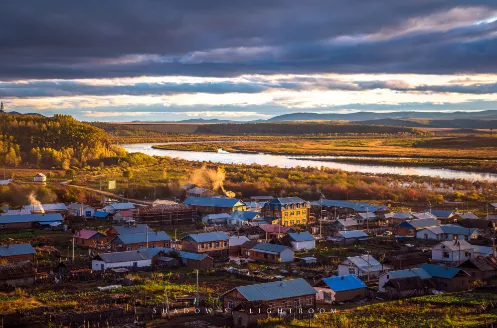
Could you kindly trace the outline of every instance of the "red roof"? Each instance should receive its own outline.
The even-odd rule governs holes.
[[[133,215],[133,211],[131,210],[121,210],[117,212],[119,213],[124,217],[132,217]]]
[[[99,232],[96,231],[83,229],[84,230],[81,230],[75,234],[74,235],[73,237],[75,238],[88,239],[95,235],[95,234]]]
[[[291,227],[287,227],[276,224],[262,224],[258,226],[263,230],[268,233],[285,233],[289,230],[291,230]]]

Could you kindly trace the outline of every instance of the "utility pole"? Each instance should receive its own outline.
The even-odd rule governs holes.
[[[168,296],[167,287],[167,280],[165,284],[165,288],[164,292],[165,291],[166,307],[166,315],[168,319],[170,319],[169,306]]]
[[[199,300],[200,302],[199,295],[199,271],[197,268],[196,273],[196,306],[199,306]]]
[[[148,228],[148,223],[146,226],[146,248],[149,248],[149,243]]]
[[[72,260],[74,263],[75,257],[75,239],[73,236],[72,241]]]

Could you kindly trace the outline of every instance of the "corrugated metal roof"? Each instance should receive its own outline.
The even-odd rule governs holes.
[[[369,255],[361,255],[363,256],[347,257],[347,259],[359,268],[363,269],[368,268],[380,266],[381,268],[381,265],[373,256]]]
[[[116,226],[118,225],[111,227],[114,229],[118,232],[119,235],[129,234],[142,233],[150,232],[153,230],[149,228],[147,224],[137,224],[139,225],[129,226]]]
[[[168,255],[175,252],[178,253],[180,258],[182,258],[192,260],[201,261],[208,257],[208,255],[207,254],[195,253],[183,251],[179,251],[174,249],[168,248],[148,248],[143,247],[138,250],[145,251],[152,257],[162,251],[163,252]]]
[[[472,212],[470,212],[458,213],[458,212],[454,214],[457,215],[463,219],[471,219],[476,220],[480,218]]]
[[[63,221],[63,217],[58,213],[52,213],[48,214],[32,214],[12,215],[8,215],[0,216],[0,224],[15,223],[39,222],[56,221]]]
[[[103,208],[106,208],[110,210],[116,210],[114,211],[121,210],[135,209],[135,207],[132,203],[128,202],[124,203],[115,203],[107,205]]]
[[[234,236],[236,237],[231,237],[229,240],[229,246],[231,247],[236,246],[240,246],[246,242],[250,239],[245,236],[240,236],[238,237]]]
[[[412,227],[418,229],[427,228],[425,227],[439,226],[441,222],[435,219],[429,218],[427,219],[415,219],[403,222],[398,225],[400,227]]]
[[[220,198],[200,197],[187,197],[183,203],[189,205],[202,206],[206,206],[226,208],[231,208],[237,205],[246,205],[241,200],[233,198]]]
[[[268,201],[268,203],[273,204],[293,204],[298,203],[303,204],[301,203],[306,203],[308,202],[298,197],[282,197],[280,198],[276,198]]]
[[[141,250],[134,250],[130,251],[118,252],[106,253],[102,253],[98,255],[104,262],[109,263],[117,263],[122,262],[133,261],[146,260],[152,258],[148,252]]]
[[[452,251],[467,250],[472,250],[474,246],[464,240],[454,240],[450,241],[445,241],[441,242],[441,245],[445,246],[445,248],[447,248]]]
[[[473,234],[478,229],[474,228],[465,228],[461,226],[452,224],[447,224],[449,225],[442,225],[434,227],[431,227],[425,228],[435,234],[439,234],[446,233],[448,234],[463,235],[469,236]]]
[[[310,241],[314,241],[315,239],[313,236],[313,235],[306,231],[303,232],[289,233],[288,232],[288,236],[291,240],[299,242]]]
[[[190,234],[182,238],[181,240],[187,240],[195,242],[205,242],[222,241],[229,240],[229,236],[226,233],[222,232],[210,232],[208,233]]]
[[[252,220],[258,216],[259,214],[259,212],[253,211],[234,211],[231,216],[231,217],[235,219],[246,220]]]
[[[350,227],[357,226],[358,224],[357,220],[352,218],[347,218],[345,219],[338,219],[337,221],[344,227]]]
[[[100,218],[104,218],[111,214],[109,212],[95,211],[93,215],[95,217]]]
[[[117,242],[121,241],[124,244],[145,243],[147,240],[147,233],[136,233],[134,234],[125,234],[117,236],[112,241]],[[172,239],[163,231],[156,232],[148,232],[148,241],[150,242],[163,241],[167,241]]]
[[[450,279],[456,276],[456,275],[462,270],[458,268],[448,267],[444,265],[440,265],[424,263],[420,267],[433,277],[445,278]]]
[[[417,219],[436,219],[436,216],[428,212],[423,212],[421,213],[411,213],[414,218]]]
[[[374,205],[366,203],[338,200],[332,200],[324,199],[321,201],[317,201],[310,203],[314,206],[320,206],[320,205],[328,207],[336,207],[349,208],[354,210],[357,212],[376,212],[381,210],[383,211],[388,210],[387,206],[378,205]]]
[[[339,231],[338,234],[344,238],[346,239],[351,238],[367,238],[368,236],[364,231],[360,230],[354,230],[350,231]]]
[[[455,212],[451,210],[448,210],[430,209],[426,209],[425,212],[426,213],[430,213],[436,217],[439,218],[449,218]]]
[[[431,275],[423,269],[421,268],[415,268],[413,269],[399,270],[395,271],[391,271],[387,273],[390,279],[394,279],[412,277],[418,276],[422,279],[427,279],[431,278]]]
[[[239,292],[249,301],[268,301],[280,299],[310,295],[316,294],[316,290],[303,278],[297,278],[299,279],[287,280],[244,286],[234,288]]]
[[[393,214],[392,218],[395,219],[406,219],[406,220],[412,217],[412,214],[409,212],[397,212]]]
[[[68,210],[64,203],[55,203],[54,204],[50,204],[32,205],[27,205],[23,206],[23,209],[29,210],[31,212],[39,212],[60,211],[66,211]]]
[[[492,255],[493,253],[493,248],[489,246],[485,246],[473,245],[474,252],[479,254],[482,255]]]
[[[275,244],[265,243],[258,243],[250,250],[256,250],[262,252],[275,254],[279,254],[280,253],[286,249],[291,249],[287,247],[287,246]]]
[[[82,229],[74,234],[73,237],[78,238],[85,239],[89,239],[93,237],[94,235],[98,234],[104,236],[97,231]]]
[[[329,286],[333,291],[337,292],[357,289],[366,288],[366,284],[355,275],[351,274],[344,276],[334,276],[326,278],[322,280],[325,284]]]
[[[4,245],[0,246],[0,257],[14,256],[19,255],[31,254],[35,254],[36,252],[32,245],[28,243],[24,243],[26,244],[16,244]]]

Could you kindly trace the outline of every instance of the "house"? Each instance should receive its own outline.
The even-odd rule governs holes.
[[[88,218],[92,218],[95,212],[94,208],[88,205],[77,203],[72,203],[67,206],[68,212],[67,214],[70,216],[74,216]]]
[[[340,216],[347,216],[350,214],[363,213],[367,212],[374,213],[378,214],[391,211],[387,206],[378,205],[374,205],[366,203],[350,201],[321,199],[321,200],[310,203],[314,209],[321,208],[327,213],[327,217],[337,218]]]
[[[128,234],[136,234],[145,233],[153,230],[146,224],[138,224],[136,225],[115,225],[110,228],[106,233],[107,236],[114,237],[119,235]]]
[[[62,203],[55,203],[53,204],[47,204],[31,205],[27,205],[23,206],[23,209],[29,211],[33,214],[43,214],[58,213],[63,215],[67,213],[68,212],[68,208]]]
[[[369,255],[364,255],[352,257],[348,257],[338,265],[338,275],[343,276],[353,274],[363,279],[367,279],[368,280],[372,279],[377,278],[384,272],[389,271],[391,268],[378,262],[375,258],[368,254]]]
[[[483,234],[487,233],[489,235],[493,233],[494,227],[492,221],[488,219],[471,219],[465,218],[467,219],[458,219],[457,224],[465,228],[475,228],[483,232]]]
[[[241,254],[242,245],[247,242],[250,241],[248,237],[244,236],[235,236],[229,238],[229,255],[232,256],[240,256]]]
[[[25,261],[34,261],[34,259],[36,252],[32,245],[28,243],[18,244],[0,245],[0,262],[7,262],[11,263]]]
[[[420,219],[415,219],[406,221],[401,223],[396,226],[396,232],[397,236],[406,237],[416,237],[417,231],[430,227],[440,226],[440,221],[433,218],[422,218]],[[426,212],[422,214],[427,214]]]
[[[308,309],[316,307],[316,290],[303,278],[279,281],[236,287],[226,292],[220,296],[221,303],[224,309],[232,310],[243,302],[251,302],[260,301],[267,305],[271,310],[282,309],[280,310],[301,308]],[[255,308],[253,312],[258,312]]]
[[[282,238],[283,243],[288,246],[289,246],[295,251],[310,250],[315,248],[315,240],[314,236],[310,233],[306,231],[300,232],[289,233]]]
[[[480,235],[477,228],[465,228],[459,225],[451,224],[429,227],[416,231],[416,238],[421,239],[427,239],[444,241],[457,239],[460,240],[467,240],[476,239]]]
[[[113,221],[116,222],[134,222],[133,215],[133,210],[129,209],[127,210],[120,210],[116,211],[112,218]]]
[[[142,247],[152,248],[156,247],[169,248],[171,247],[171,238],[163,231],[149,231],[148,233],[144,233],[122,234],[114,237],[110,242],[112,249],[117,251],[124,250],[129,251],[133,250],[137,250]]]
[[[189,234],[181,239],[181,250],[196,253],[204,253],[214,258],[220,258],[224,259],[229,257],[229,237],[226,233],[222,232],[208,232],[210,233]]]
[[[369,237],[364,231],[360,230],[353,230],[349,231],[339,231],[335,237],[331,237],[327,238],[328,240],[344,244],[352,244],[369,239]]]
[[[243,257],[248,258],[250,253],[250,250],[260,242],[257,240],[250,240],[241,245],[241,250],[240,248],[241,253],[240,256]]]
[[[126,203],[114,203],[105,205],[102,209],[103,212],[108,212],[112,214],[118,213],[116,212],[118,211],[129,210],[133,210],[135,209],[135,205],[132,204],[134,203],[128,203],[130,202]]]
[[[194,209],[198,212],[202,214],[209,214],[224,213],[231,214],[236,211],[246,211],[246,204],[242,201],[238,199],[234,198],[218,197],[187,197],[183,203]]]
[[[269,239],[278,239],[282,238],[285,234],[296,231],[290,227],[277,224],[261,224],[257,226],[262,230],[262,234],[261,238],[268,240]]]
[[[427,209],[426,208],[425,213],[429,213],[435,217],[438,220],[443,223],[454,223],[454,216],[457,212],[453,210],[441,210]]]
[[[365,225],[370,224],[378,219],[375,213],[366,212],[366,213],[361,212],[356,214],[355,217],[359,225]]]
[[[336,220],[336,226],[338,230],[354,230],[358,229],[359,225],[360,225],[357,219],[353,218],[349,218],[347,217],[344,219],[340,219]]]
[[[214,264],[214,259],[206,254],[202,254],[182,251],[174,249],[168,248],[142,248],[139,250],[146,250],[150,255],[154,257],[161,252],[165,255],[171,258],[178,258],[183,266],[193,269],[209,269],[213,268]],[[161,259],[159,257],[157,260]]]
[[[260,213],[256,211],[234,211],[231,215],[231,224],[236,225],[248,224],[249,223],[260,218]]]
[[[471,212],[455,212],[453,216],[451,218],[455,219],[454,220],[454,221],[465,220],[478,220],[479,218],[479,217]]]
[[[37,214],[6,215],[0,216],[0,229],[25,229],[38,228],[43,225],[49,225],[53,223],[62,223],[64,219],[59,213],[54,213],[52,214],[43,214],[45,215]]]
[[[397,225],[405,221],[410,220],[414,218],[411,213],[412,212],[395,212],[391,218],[389,218],[389,223],[393,225]]]
[[[76,246],[83,247],[96,248],[105,246],[109,240],[107,236],[97,231],[82,229],[74,234],[73,237]]]
[[[426,271],[430,275],[432,276],[435,283],[435,289],[449,292],[453,292],[467,290],[469,289],[469,280],[470,276],[465,272],[459,268],[449,267],[439,264],[430,264],[426,263],[421,265],[420,268]]]
[[[36,272],[33,263],[30,261],[23,261],[21,262],[10,263],[4,264],[0,264],[0,286],[12,286],[17,287],[26,286],[30,286],[34,285]]]
[[[397,299],[407,297],[419,296],[426,295],[432,293],[436,286],[433,278],[423,279],[418,276],[413,276],[411,277],[400,278],[390,279],[384,286],[385,292],[388,299]]]
[[[410,252],[406,254],[400,254],[391,256],[387,256],[384,262],[384,264],[388,265],[394,269],[398,270],[399,269],[404,269],[408,268],[417,267],[421,264],[430,262],[431,257],[431,253],[427,252]]]
[[[98,219],[105,219],[111,216],[111,213],[107,212],[100,211],[96,210],[93,214],[93,218]]]
[[[294,251],[290,248],[286,246],[282,245],[273,244],[267,243],[259,243],[252,247],[249,251],[249,258],[256,261],[266,262],[273,263],[285,263],[294,261]]]
[[[280,224],[284,226],[291,226],[309,223],[310,211],[310,203],[298,197],[286,197],[282,198],[276,198],[268,201],[263,207],[262,212],[266,220],[274,224]]]
[[[432,247],[432,261],[449,262],[455,262],[464,261],[472,257],[474,252],[473,245],[464,240],[454,240],[450,241],[444,241]]]
[[[149,253],[146,248],[139,250],[132,250],[120,252],[102,253],[96,256],[92,261],[92,270],[101,271],[113,268],[130,268],[149,267],[153,264],[153,259],[159,257],[162,253]]]
[[[403,279],[417,277],[423,280],[431,279],[432,277],[424,270],[418,267],[419,268],[406,269],[402,270],[390,271],[380,275],[378,285],[378,290],[381,292],[386,292],[385,286],[390,280],[395,279]],[[408,293],[406,294],[407,291],[410,291],[410,289],[404,290],[398,290],[397,285],[390,286],[399,291],[398,297],[414,296],[417,292],[419,294],[415,296],[427,294],[426,293],[427,291],[423,288],[419,289],[415,288],[415,292],[416,293],[412,295]],[[435,286],[431,287],[435,289]]]
[[[209,197],[213,196],[213,192],[210,190],[205,188],[199,187],[193,187],[195,188],[188,189],[186,192],[186,196],[189,197]]]
[[[220,213],[216,214],[209,214],[205,216],[202,218],[202,222],[208,225],[226,225],[231,218],[231,215],[227,213]]]
[[[469,259],[457,265],[457,267],[461,269],[465,272],[469,274],[471,280],[485,280],[490,279],[497,276],[497,258],[492,256],[477,256]]]
[[[36,182],[46,182],[47,178],[45,174],[41,173],[38,173],[33,177],[33,181]]]
[[[317,293],[317,301],[321,301],[325,303],[333,303],[353,301],[364,299],[367,294],[367,285],[355,275],[350,274],[345,276],[334,276],[323,279],[314,287]]]

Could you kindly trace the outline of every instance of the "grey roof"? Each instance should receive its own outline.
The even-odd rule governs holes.
[[[391,271],[387,273],[390,279],[394,279],[412,277],[419,277],[422,279],[428,279],[432,277],[428,272],[421,268],[415,268],[411,269],[407,269],[403,270]]]
[[[104,253],[97,255],[103,261],[107,263],[115,263],[131,261],[135,261],[151,259],[153,256],[146,251],[139,249],[141,250],[136,250],[120,252]]]
[[[411,213],[414,218],[417,219],[436,219],[436,216],[428,212],[422,212],[420,213]]]
[[[346,239],[351,238],[367,238],[368,236],[364,231],[360,230],[354,230],[350,231],[340,231],[337,233],[344,238]]]
[[[176,252],[178,253],[180,258],[199,261],[203,260],[208,257],[209,257],[207,254],[195,253],[183,251],[179,251],[174,249],[168,248],[148,248],[148,249],[143,247],[138,250],[142,251],[146,251],[147,254],[152,257],[162,251],[163,252],[167,255],[169,255],[172,253]]]
[[[246,242],[249,241],[249,238],[245,236],[234,236],[236,237],[231,237],[229,240],[229,246],[231,247],[236,246],[240,246]]]
[[[338,200],[332,200],[324,199],[321,201],[317,201],[310,203],[314,206],[318,206],[322,204],[322,206],[331,207],[336,207],[349,208],[354,210],[357,212],[365,212],[367,211],[372,212],[376,212],[382,210],[388,210],[387,206],[378,205],[374,205],[366,203]]]
[[[302,232],[290,233],[287,234],[290,239],[297,242],[312,241],[316,240],[315,239],[312,234],[306,231]]]
[[[358,224],[357,220],[352,218],[347,218],[345,219],[338,219],[337,221],[344,227],[346,227],[357,226]]]
[[[0,257],[14,256],[18,255],[35,254],[36,252],[32,245],[28,243],[24,243],[26,244],[16,244],[4,245],[0,246]]]
[[[119,235],[128,234],[142,233],[146,233],[148,227],[148,231],[150,232],[152,230],[145,224],[139,224],[135,226],[113,226],[113,228],[117,231]]]
[[[184,240],[196,242],[206,242],[221,241],[219,240],[225,241],[229,240],[229,236],[226,233],[222,232],[208,232],[210,233],[189,234],[180,240]]]
[[[238,204],[241,205],[246,205],[241,200],[233,198],[198,197],[187,197],[184,202],[184,204],[189,205],[202,206],[206,206],[226,208],[231,208]]]
[[[493,248],[489,246],[485,246],[473,245],[474,252],[480,254],[489,255],[493,255]]]
[[[399,224],[400,227],[409,226],[410,226],[416,229],[420,229],[428,227],[436,226],[440,226],[440,221],[439,221],[435,219],[429,218],[427,219],[416,219],[403,222]]]
[[[66,211],[69,209],[62,203],[55,203],[53,204],[49,204],[31,205],[27,205],[23,206],[23,209],[26,209],[32,212],[37,212],[58,211]]]
[[[125,234],[116,236],[112,241],[120,242],[120,241],[124,244],[145,243],[147,240],[147,233],[137,233],[135,234]],[[148,232],[148,242],[168,241],[172,239],[163,231],[156,232]]]
[[[274,254],[278,254],[285,250],[286,249],[291,249],[287,247],[287,246],[275,244],[265,243],[258,243],[250,250],[254,250],[262,252]]]
[[[63,217],[58,213],[52,213],[48,214],[33,214],[11,215],[6,215],[0,216],[0,224],[17,223],[40,222],[46,222],[63,221]]]
[[[369,219],[376,218],[376,215],[374,213],[370,212],[363,212],[356,214],[359,216],[363,219]]]
[[[455,213],[455,215],[457,215],[463,219],[472,219],[476,220],[480,218],[472,212],[465,212],[463,213]]]
[[[347,259],[351,262],[357,267],[363,271],[367,271],[371,272],[378,271],[388,267],[380,264],[373,256],[369,255],[361,255],[363,256],[347,257]]]
[[[397,212],[393,214],[392,218],[395,219],[408,219],[412,217],[412,214],[409,212]]]
[[[444,247],[447,248],[452,251],[467,250],[473,250],[473,245],[464,240],[454,240],[450,241],[444,241],[437,245],[437,246],[440,245],[446,246]]]
[[[135,209],[135,206],[131,203],[128,202],[124,203],[116,203],[110,204],[104,207],[107,207],[114,210],[120,210]]]
[[[452,224],[446,224],[448,225],[443,225],[432,227],[427,227],[426,229],[434,233],[435,234],[440,234],[444,233],[456,235],[467,235],[469,236],[478,230],[475,228],[465,228],[461,226]]]
[[[269,203],[274,204],[274,203],[285,204],[304,203],[306,203],[307,202],[299,197],[282,197],[280,198],[276,198],[269,201]]]
[[[265,301],[310,295],[316,294],[316,290],[303,278],[296,279],[279,281],[253,285],[236,287],[235,289],[247,299],[247,301]]]
[[[430,213],[436,217],[439,218],[450,218],[454,213],[454,211],[453,210],[449,210],[431,209],[426,209],[425,211],[426,213]]]

